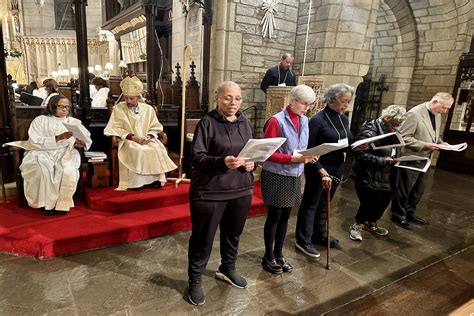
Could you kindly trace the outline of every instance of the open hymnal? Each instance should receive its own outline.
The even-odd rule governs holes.
[[[456,151],[462,151],[466,149],[468,145],[467,144],[466,142],[455,145],[444,144],[440,144],[439,146],[439,149],[443,150]]]
[[[423,157],[412,155],[409,156],[405,156],[396,158],[394,159],[398,162],[395,165],[395,167],[404,168],[421,172],[426,172],[431,164],[431,159],[427,158],[428,157]]]
[[[248,162],[262,162],[267,160],[286,140],[286,138],[279,137],[277,138],[251,139],[248,140],[248,141],[237,157],[243,159]]]
[[[400,147],[405,146],[405,144],[402,137],[399,133],[395,132],[379,135],[372,137],[359,140],[355,142],[351,145],[351,148],[354,148],[364,144],[370,144],[373,149],[380,149],[385,148]]]
[[[304,156],[320,156],[349,146],[347,142],[339,142],[337,143],[325,143],[306,150],[296,152]]]

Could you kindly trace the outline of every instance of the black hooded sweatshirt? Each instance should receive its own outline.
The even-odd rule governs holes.
[[[237,119],[233,122],[229,121],[215,110],[213,110],[200,120],[196,127],[193,140],[191,157],[192,161],[192,179],[190,189],[190,200],[203,200],[220,201],[238,198],[252,194],[253,186],[253,173],[245,171],[245,168],[229,169],[225,164],[223,159],[227,156],[237,156],[246,143],[252,136],[252,130],[249,122],[241,112],[236,113]]]

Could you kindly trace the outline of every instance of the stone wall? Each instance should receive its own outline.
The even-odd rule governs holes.
[[[416,61],[408,102],[408,106],[413,106],[423,101],[430,99],[432,95],[438,91],[452,92],[460,54],[468,51],[470,41],[474,33],[472,21],[474,17],[474,8],[471,0],[459,0],[455,1],[443,0],[409,0],[417,26],[417,33],[418,41]]]

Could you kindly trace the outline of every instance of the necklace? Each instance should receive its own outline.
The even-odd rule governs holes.
[[[280,64],[278,64],[278,86],[280,83]],[[284,79],[282,83],[286,83],[287,76],[289,71],[287,70],[286,74],[285,75]]]
[[[337,133],[339,138],[338,140],[341,140],[341,136],[339,132],[329,117],[327,113],[325,113],[325,115]],[[340,117],[340,114],[338,114],[338,117],[346,135],[346,140],[348,137],[347,130],[346,130],[342,121]]]

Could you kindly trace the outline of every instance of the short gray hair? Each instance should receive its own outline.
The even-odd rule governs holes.
[[[240,86],[236,83],[232,81],[225,81],[221,83],[217,86],[216,92],[216,96],[220,94],[224,88],[224,87],[228,86],[232,86],[236,87],[240,89]]]
[[[340,97],[348,92],[350,92],[353,96],[355,91],[353,87],[349,85],[341,83],[340,83],[329,86],[326,90],[325,90],[321,98],[321,102],[328,104],[334,104]]]
[[[387,119],[393,121],[391,120],[396,121],[400,124],[406,119],[406,109],[404,106],[400,105],[391,105],[383,109],[381,114],[380,119],[385,120]]]
[[[291,101],[296,100],[303,102],[312,103],[314,102],[316,97],[313,89],[306,85],[302,84],[295,87],[290,91],[289,98],[289,103],[291,103]]]

